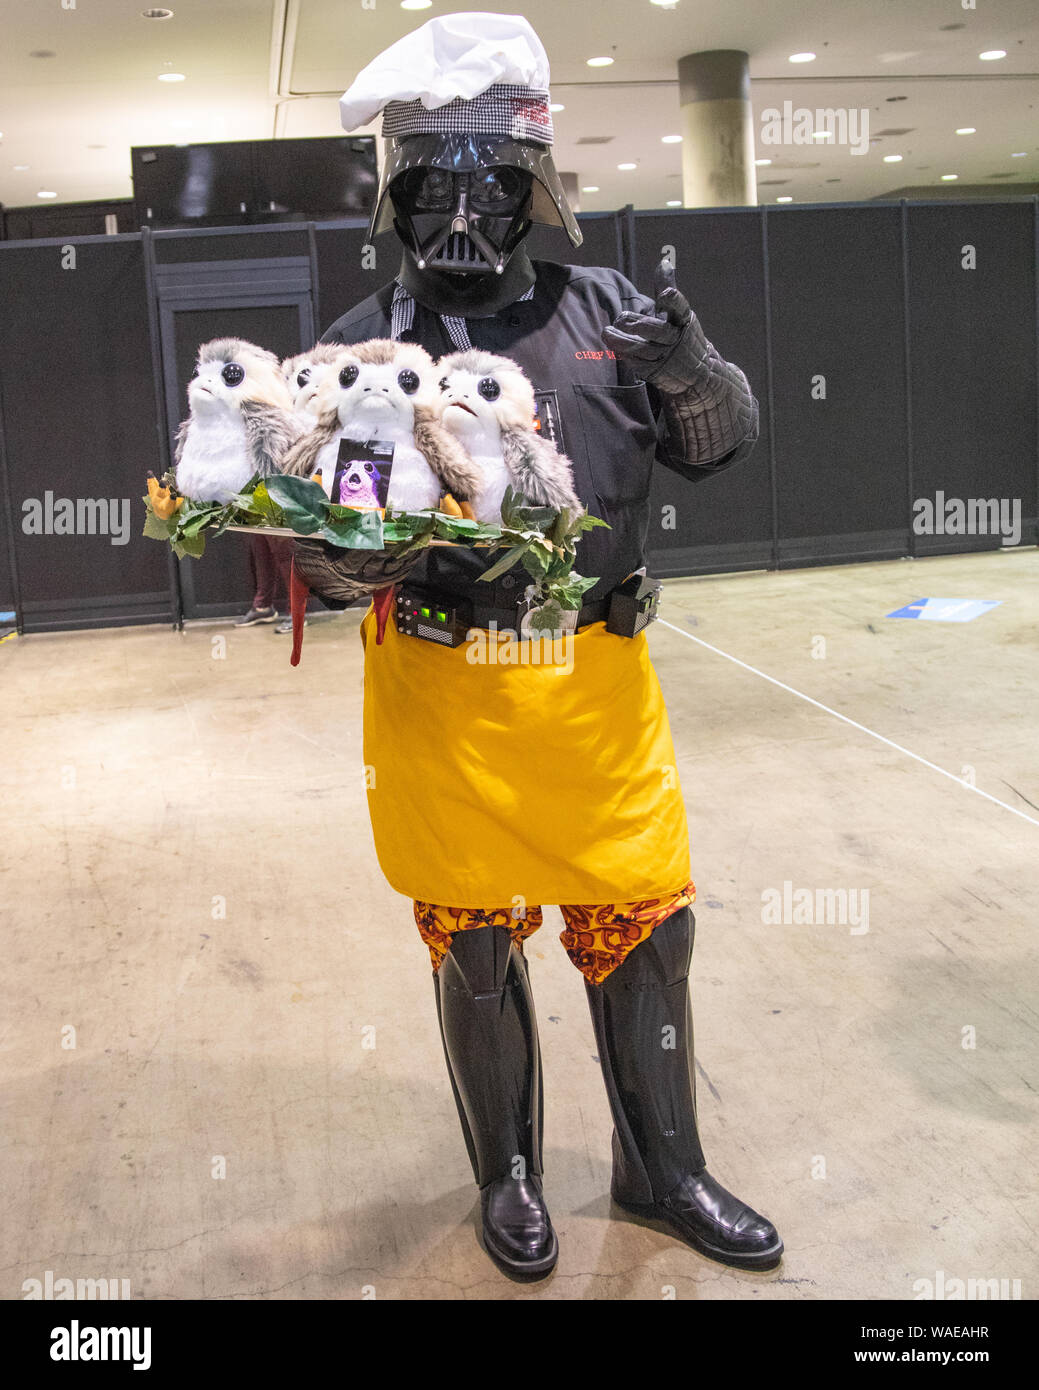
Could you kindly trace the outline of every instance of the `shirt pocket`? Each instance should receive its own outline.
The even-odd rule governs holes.
[[[581,427],[580,442],[585,452],[587,468],[597,495],[606,503],[643,500],[647,497],[658,440],[657,428],[645,385],[609,386],[574,384]]]

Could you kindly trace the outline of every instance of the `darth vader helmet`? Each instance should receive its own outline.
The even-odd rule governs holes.
[[[365,67],[339,102],[343,129],[352,130],[382,111],[386,156],[368,237],[394,226],[418,269],[479,275],[500,274],[533,222],[561,226],[575,247],[583,241],[550,155],[553,133],[549,96],[549,64],[543,45],[524,16],[468,12],[436,17],[396,42]]]
[[[546,143],[509,132],[509,110],[516,98],[503,99],[492,89],[482,100],[451,103],[455,111],[427,112],[418,102],[406,104],[421,111],[393,111],[404,103],[391,103],[384,116],[383,129],[410,131],[412,126],[426,126],[424,130],[392,135],[388,140],[379,194],[370,224],[370,237],[393,226],[419,267],[470,274],[499,273],[534,222],[561,227],[575,247],[583,240]],[[495,123],[479,116],[499,108],[499,133],[481,131],[478,127]],[[457,129],[429,131],[430,117],[451,118]],[[512,119],[513,128],[545,130],[543,126]],[[518,104],[529,112],[534,105],[528,90]]]

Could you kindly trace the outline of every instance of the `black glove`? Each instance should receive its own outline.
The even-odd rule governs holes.
[[[706,464],[732,453],[740,444],[757,438],[758,408],[744,373],[734,364],[726,362],[709,341],[683,293],[677,288],[673,264],[664,258],[654,274],[655,314],[621,312],[614,324],[603,329],[602,340],[619,358],[629,362],[638,377],[661,393],[673,454],[688,464]]]
[[[320,599],[332,601],[328,605],[344,606],[358,599],[370,597],[376,591],[406,578],[417,562],[422,552],[418,550],[402,557],[379,551],[345,549],[322,540],[298,539],[294,542],[293,558],[296,572]]]
[[[641,379],[666,394],[686,393],[692,389],[709,394],[711,383],[712,356],[717,357],[688,301],[676,286],[674,266],[665,258],[654,272],[655,315],[626,311],[620,314],[614,324],[603,329],[602,340],[620,358],[627,361]]]

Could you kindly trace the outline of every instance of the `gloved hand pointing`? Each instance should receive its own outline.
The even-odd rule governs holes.
[[[630,311],[621,312],[614,324],[603,329],[602,340],[618,357],[628,362],[640,378],[667,394],[680,394],[706,382],[709,372],[708,360],[710,348],[698,319],[676,283],[674,265],[665,257],[654,273],[655,315],[642,314]]]

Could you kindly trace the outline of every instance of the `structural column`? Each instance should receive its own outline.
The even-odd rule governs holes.
[[[753,113],[751,103],[748,53],[737,50],[713,50],[681,57],[678,66],[683,142],[683,190],[685,207],[753,206],[757,203]]]

